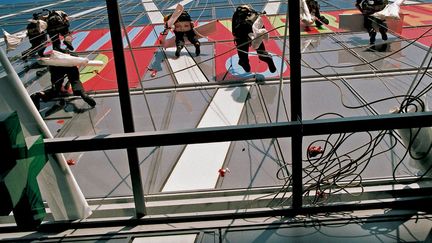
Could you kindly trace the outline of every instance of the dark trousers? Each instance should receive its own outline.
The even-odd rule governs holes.
[[[76,67],[62,67],[50,66],[49,68],[51,76],[52,90],[55,93],[52,95],[61,95],[61,89],[63,85],[64,79],[66,77],[67,77],[69,82],[71,85],[73,92],[74,95],[80,96],[82,97],[86,95],[85,91],[79,78],[79,69]]]
[[[238,38],[237,40],[236,38],[236,45],[238,53],[239,59],[239,63],[249,65],[248,50],[249,52],[249,44],[247,43],[249,39]],[[261,43],[261,44],[257,50],[258,56],[259,59],[267,63],[273,63],[272,57],[268,53],[265,48],[264,43]]]
[[[183,32],[178,32],[174,31],[175,35],[175,42],[177,47],[179,47],[183,48],[185,44],[184,39],[185,34],[187,38],[192,44],[196,45],[200,43],[199,42],[193,29],[189,30],[191,31]]]
[[[52,44],[54,50],[60,50],[61,48],[61,46],[60,35],[64,37],[65,37],[72,34],[70,32],[68,26],[63,26],[65,27],[58,27],[50,29],[47,31],[51,40]]]
[[[35,37],[31,39],[30,38],[31,48],[34,51],[32,52],[37,52],[39,56],[43,57],[44,56],[44,52],[46,48],[46,43],[45,43],[47,40],[46,33],[41,33],[40,36]]]
[[[371,44],[373,44],[375,41],[376,36],[376,32],[374,28],[373,27],[373,23],[376,23],[379,27],[379,33],[380,31],[381,35],[386,36],[386,34],[388,27],[385,21],[386,20],[381,20],[370,15],[363,15],[364,19],[364,26],[368,32],[369,34]]]

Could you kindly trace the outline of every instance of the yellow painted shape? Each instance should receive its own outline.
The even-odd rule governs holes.
[[[270,22],[272,25],[272,27],[267,27],[266,25],[266,29],[268,30],[279,27],[282,28],[278,28],[277,31],[279,34],[279,35],[283,36],[284,34],[284,28],[281,27],[281,26],[284,26],[286,22],[282,21],[283,20],[281,19],[286,17],[283,15],[279,15],[277,16],[269,16],[268,18]]]
[[[424,22],[427,21],[431,19],[430,15],[419,12],[411,11],[403,9],[405,10],[401,11],[403,14],[407,14],[404,17],[404,22],[411,26],[416,26],[423,25],[427,24]]]
[[[230,20],[219,20],[220,23],[231,32],[232,28],[232,21]]]
[[[101,66],[87,66],[83,69],[80,72],[80,79],[82,83],[84,83],[92,78],[97,75],[97,74],[92,71],[96,71],[99,72],[104,69],[108,62],[109,61],[107,56],[102,54],[98,54],[94,60],[98,60],[103,62],[104,64]]]

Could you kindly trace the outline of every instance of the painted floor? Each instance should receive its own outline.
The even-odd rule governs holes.
[[[231,32],[231,16],[235,7],[229,1],[143,1],[120,1],[121,12],[125,25],[124,43],[129,85],[132,91],[133,112],[136,131],[174,130],[227,125],[269,123],[290,120],[289,54],[283,46],[286,4],[281,1],[250,1],[255,9],[268,12],[263,18],[266,29],[270,31],[270,39],[264,44],[277,65],[277,72],[271,73],[266,65],[250,50],[251,73],[247,73],[237,64],[238,58]],[[403,101],[396,97],[407,94],[420,67],[428,68],[428,48],[432,43],[431,31],[432,21],[432,1],[409,1],[401,8],[405,18],[399,24],[399,32],[389,31],[388,47],[381,51],[367,51],[369,40],[366,31],[354,32],[340,29],[339,15],[357,13],[352,2],[341,0],[320,1],[323,15],[331,22],[320,30],[314,26],[302,33],[302,96],[303,120],[339,117],[348,117],[389,113]],[[146,193],[186,190],[227,189],[283,185],[286,168],[290,171],[290,139],[259,140],[204,144],[171,146],[139,149],[142,176]],[[85,67],[81,69],[81,80],[85,88],[98,102],[93,109],[79,99],[71,100],[65,107],[53,108],[54,102],[44,103],[41,112],[52,132],[58,137],[119,133],[123,132],[111,42],[104,1],[65,1],[44,1],[38,8],[24,2],[11,5],[13,11],[0,7],[0,27],[12,33],[23,30],[32,12],[48,8],[65,10],[72,16],[73,44],[78,55],[105,62],[101,67]],[[71,168],[86,197],[90,198],[132,195],[129,170],[125,150],[103,151],[65,154],[67,158],[77,162]],[[419,169],[406,155],[406,150],[400,143],[393,148],[392,137],[385,137],[370,150],[365,147],[377,133],[360,133],[347,137],[339,152],[356,163],[353,173],[360,172],[363,179],[390,178],[395,174],[401,176],[418,174]],[[198,25],[218,18],[216,32],[201,40],[201,55],[196,57],[194,46],[188,46],[182,50],[180,58],[175,58],[173,48],[164,49],[159,45],[158,34],[162,31],[161,18],[175,7],[178,2],[182,2]],[[33,59],[25,63],[20,60],[20,53],[30,47],[29,43],[24,43],[18,49],[7,53],[30,94],[49,86],[49,73],[37,77],[36,72],[45,69],[32,67]],[[338,138],[334,136],[304,137],[304,151],[311,145],[322,145],[319,141],[329,141],[328,147],[337,144]],[[415,94],[425,93],[424,99],[430,100],[428,88],[432,80],[431,74],[426,73],[414,90]],[[329,173],[345,161],[341,160],[328,167],[318,167]],[[305,181],[311,180],[317,172],[313,170],[305,176]],[[229,172],[222,176],[218,171],[229,167]],[[311,167],[305,153],[305,169]],[[280,86],[280,75],[286,81]],[[153,70],[157,70],[156,76],[151,77]],[[381,42],[379,34],[377,44]]]

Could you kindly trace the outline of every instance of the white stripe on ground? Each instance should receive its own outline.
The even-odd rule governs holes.
[[[218,179],[218,169],[222,167],[227,153],[230,146],[230,142],[222,142],[218,143],[212,143],[187,145],[166,183],[162,191],[166,191],[189,190],[214,188]],[[198,127],[206,127],[228,125],[234,125],[238,123],[248,92],[248,88],[241,87],[231,88],[219,89],[216,93],[199,123]],[[208,82],[206,77],[200,69],[196,65],[194,60],[184,48],[179,58],[173,59],[172,57],[176,47],[167,48],[168,62],[173,72],[178,83],[182,84],[191,83],[199,83]],[[151,4],[146,7],[147,2],[143,4],[147,11],[152,8]],[[190,0],[180,2],[184,5],[192,1]],[[175,9],[175,5],[169,9]],[[153,19],[151,23],[155,23]],[[194,51],[190,54],[194,55]]]
[[[279,2],[268,2],[264,8],[263,11],[264,11],[269,15],[273,15],[277,14],[281,3]]]
[[[194,0],[184,0],[179,3],[177,4],[180,4],[184,6],[193,1]],[[173,5],[167,9],[173,10],[176,9],[177,5],[176,3],[175,5]]]
[[[22,13],[33,12],[33,11],[49,7],[63,3],[71,1],[72,0],[62,0],[64,1],[59,1],[55,3],[45,5],[37,7],[30,9],[24,10],[16,13],[3,16],[0,16],[0,19],[2,19],[18,15]]]
[[[193,83],[197,83],[208,82],[205,76],[202,72],[197,66],[192,66],[196,64],[194,60],[188,53],[185,49],[182,50],[179,58],[175,59],[172,58],[176,48],[172,47],[166,49],[167,54],[169,63],[179,84]],[[194,55],[194,51],[190,54]],[[182,69],[186,70],[180,71]]]
[[[84,15],[88,14],[101,9],[106,8],[106,6],[97,6],[99,7],[95,7],[91,9],[89,9],[85,11],[74,14],[69,16],[71,18],[75,18],[80,17]]]
[[[153,1],[142,1],[143,6],[148,15],[149,18],[152,24],[159,24],[163,23],[163,16]]]
[[[196,190],[203,189],[211,189],[215,187],[219,176],[218,171],[223,165],[225,159],[231,142],[219,142],[217,143],[195,144],[187,145],[171,174],[163,188],[162,191]],[[235,88],[224,88],[217,91],[198,126],[199,127],[206,127],[230,125],[237,125],[244,106],[244,103],[248,95],[249,89],[245,87],[237,87]]]
[[[70,18],[76,18],[93,12],[99,10],[103,8],[106,8],[106,6],[101,6],[97,7],[81,12],[71,15],[70,14]],[[4,41],[4,39],[2,38],[0,38],[0,43],[3,43]],[[64,0],[65,1],[61,1],[63,2],[67,2],[72,0]],[[45,5],[44,8],[48,6],[46,5]],[[30,10],[26,10],[24,11],[28,11]],[[16,15],[18,14],[14,14],[12,15]],[[60,3],[62,3],[61,2],[57,2]],[[22,12],[24,12],[23,10]],[[4,15],[3,17],[5,17]],[[18,31],[17,33],[19,33]]]

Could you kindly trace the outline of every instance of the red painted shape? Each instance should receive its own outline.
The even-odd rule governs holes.
[[[211,41],[222,41],[233,40],[233,36],[231,30],[226,27],[220,22],[218,21],[216,24],[216,31],[210,35],[208,36],[208,40]]]
[[[267,16],[263,15],[265,16],[262,16],[263,23],[266,30],[269,31],[269,36],[272,37],[276,37],[280,36],[278,30],[271,31],[274,28],[278,26],[273,26],[271,22],[270,21]],[[280,19],[284,22],[285,22],[285,18],[282,18],[284,19]],[[283,30],[283,27],[282,28]]]
[[[129,87],[132,88],[136,88],[140,86],[139,82],[141,78],[147,70],[147,67],[152,59],[156,48],[145,48],[147,49],[135,50],[133,51],[139,73],[139,77],[138,77],[134,62],[131,54],[128,50],[125,53],[126,64],[128,77]],[[103,69],[98,72],[100,73],[83,84],[86,90],[113,90],[117,89],[117,84],[115,70],[115,66],[112,52],[108,51],[100,53],[105,55],[109,58],[109,62],[107,64]]]
[[[58,119],[57,124],[64,124],[66,122],[63,120],[59,120]]]
[[[131,46],[134,48],[140,47],[141,45],[150,34],[153,30],[153,26],[152,25],[149,25],[145,26],[141,26],[142,28],[135,38],[132,40],[131,41]]]
[[[432,45],[432,30],[430,30],[430,27],[418,27],[416,28],[404,28],[402,31],[401,36],[408,39],[415,39],[423,35],[426,36],[417,40],[417,42],[421,43],[427,46],[428,46]],[[424,34],[427,31],[430,31],[425,34]]]
[[[97,30],[93,30],[89,31],[89,33],[78,48],[76,50],[77,52],[84,51],[85,51],[92,45],[105,35],[110,30],[106,29],[95,29]]]

